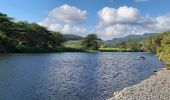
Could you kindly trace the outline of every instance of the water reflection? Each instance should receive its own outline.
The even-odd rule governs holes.
[[[0,55],[0,100],[104,100],[112,95],[112,92],[137,83],[153,74],[154,70],[161,68],[162,64],[153,54],[147,53],[52,53],[48,54],[18,54]],[[143,61],[135,60],[140,54],[148,59]]]

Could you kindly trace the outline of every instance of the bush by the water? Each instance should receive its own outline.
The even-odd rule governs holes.
[[[99,51],[104,52],[136,52],[134,49],[134,51],[130,49],[118,48],[99,48]]]

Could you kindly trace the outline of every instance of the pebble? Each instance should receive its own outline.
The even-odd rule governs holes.
[[[159,71],[155,71],[156,75],[154,75],[138,84],[133,86],[124,88],[123,90],[114,92],[112,97],[109,99],[107,100],[170,100],[170,70],[163,69]]]

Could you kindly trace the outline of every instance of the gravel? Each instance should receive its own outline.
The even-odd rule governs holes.
[[[149,78],[136,85],[130,87],[124,88],[124,89],[120,91],[114,92],[112,97],[109,99],[107,100],[170,100],[170,70],[163,69],[157,72]]]

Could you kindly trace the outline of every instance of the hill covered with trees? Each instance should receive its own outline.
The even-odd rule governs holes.
[[[121,44],[129,42],[138,42],[142,41],[151,36],[154,36],[156,34],[152,33],[146,33],[142,35],[129,35],[125,37],[121,38],[115,38],[111,40],[105,41],[106,46],[109,47],[116,47],[120,45]]]
[[[82,40],[84,37],[72,34],[63,34],[66,40],[70,41],[74,41],[75,39],[75,41],[80,40]]]
[[[152,36],[146,39],[143,43],[142,49],[145,51],[151,52],[157,54],[157,56],[167,64],[168,64],[169,68],[170,66],[170,31],[166,32],[160,33],[158,35],[154,36]]]
[[[41,51],[44,52],[51,49],[62,47],[63,44],[66,40],[62,34],[58,32],[53,32],[46,29],[46,28],[39,25],[35,23],[29,23],[25,21],[23,21],[15,22],[13,18],[7,16],[6,14],[0,13],[0,48],[1,52],[37,52]]]
[[[140,38],[136,40],[137,39],[131,39],[125,42],[121,42],[114,46],[116,48],[118,48],[117,51],[121,50],[128,51],[138,52],[139,51],[151,52],[155,54],[162,60],[170,67],[170,31],[166,31],[168,32],[159,33],[154,35],[152,33],[151,36],[147,36],[147,39],[146,37]],[[111,50],[109,51],[113,51],[115,50]],[[125,38],[127,38],[126,36]]]

